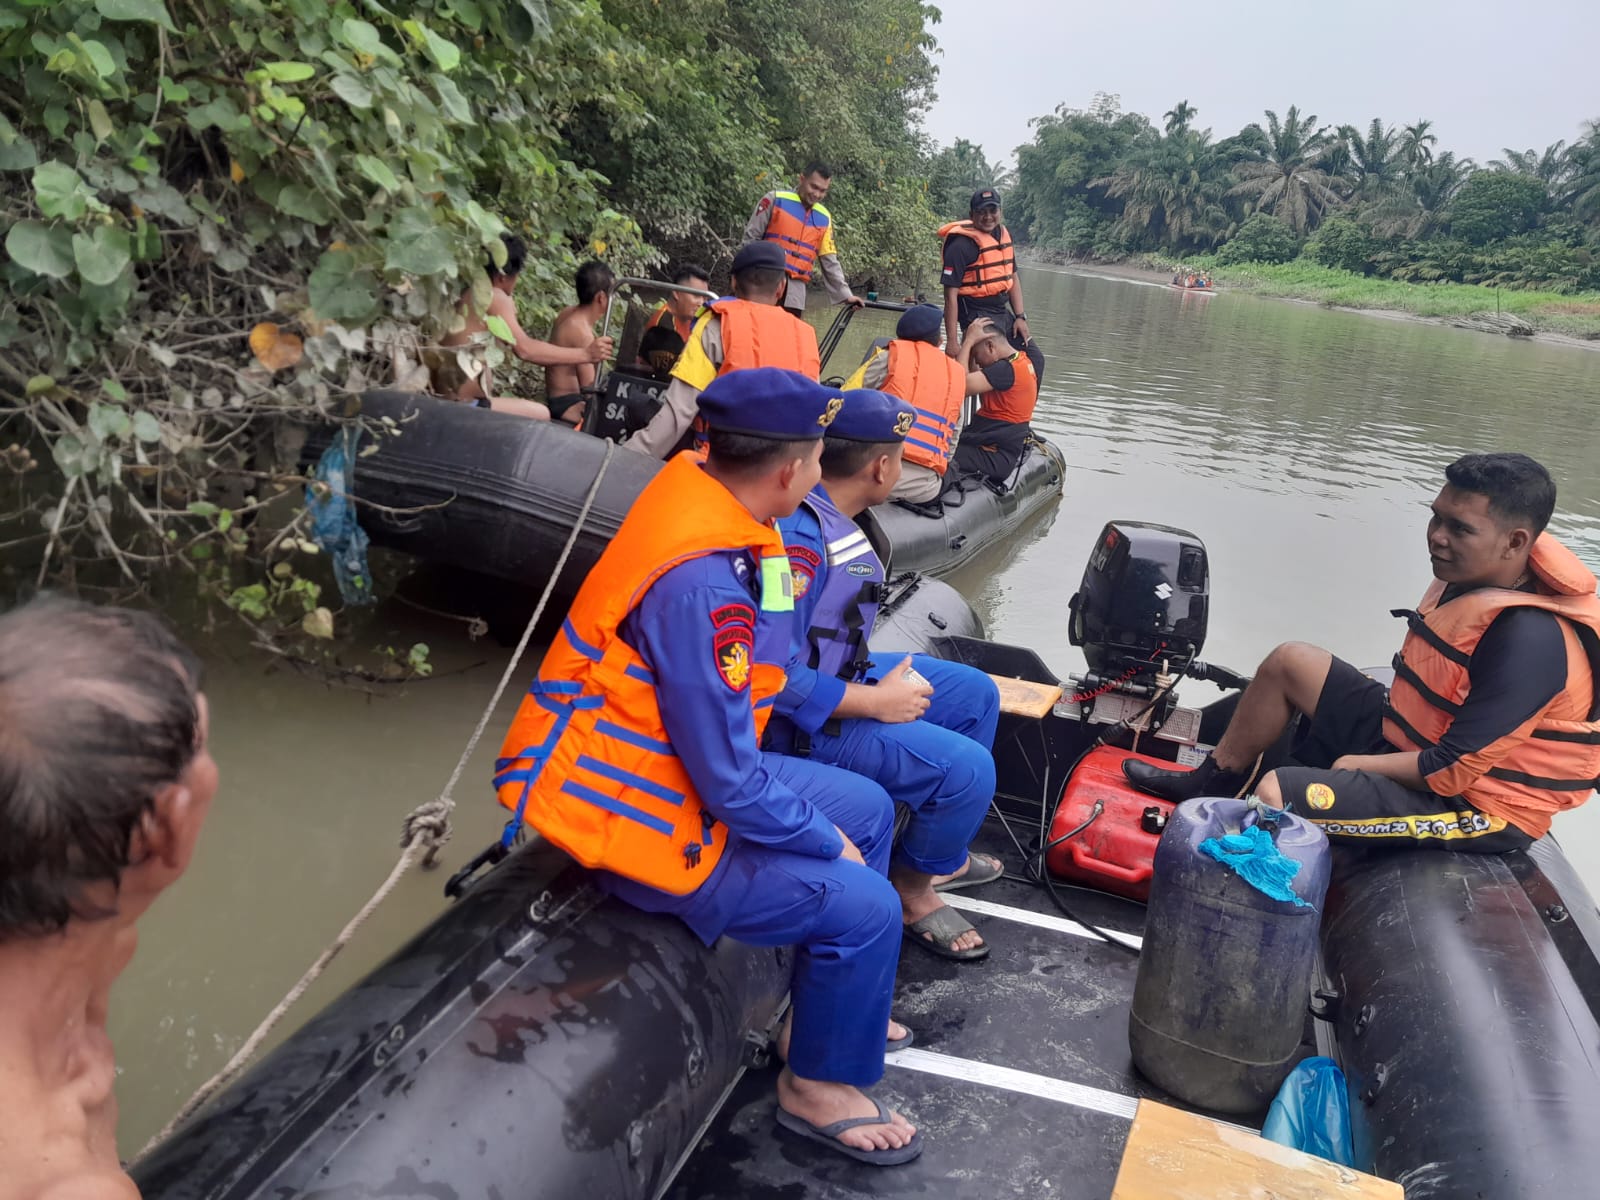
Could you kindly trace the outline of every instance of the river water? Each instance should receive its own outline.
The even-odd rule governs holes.
[[[953,577],[999,639],[1032,645],[1060,672],[1083,667],[1066,638],[1067,606],[1097,532],[1111,518],[1181,525],[1204,538],[1211,555],[1213,600],[1205,659],[1249,670],[1278,641],[1310,639],[1361,665],[1387,663],[1402,632],[1387,610],[1416,602],[1430,578],[1422,531],[1445,464],[1467,450],[1519,449],[1545,462],[1561,486],[1555,529],[1589,564],[1600,565],[1600,353],[1225,293],[1204,298],[1145,283],[1064,271],[1025,272],[1031,326],[1049,358],[1036,424],[1063,447],[1069,468],[1063,504]],[[206,644],[216,754],[224,781],[192,871],[145,921],[141,949],[114,995],[112,1029],[119,1055],[123,1153],[132,1153],[229,1055],[389,872],[401,816],[442,789],[509,655],[487,639],[470,643],[460,625],[390,603],[361,634],[368,644],[430,643],[439,677],[370,695],[331,688],[223,642]],[[486,784],[511,703],[490,725],[456,792],[461,806],[442,870],[409,875],[282,1028],[286,1032],[392,951],[442,907],[443,876],[494,837],[500,822]],[[1557,832],[1592,889],[1600,893],[1600,803],[1558,820]],[[1210,688],[1187,684],[1185,700],[1204,703]],[[514,698],[531,673],[531,659],[517,671]]]

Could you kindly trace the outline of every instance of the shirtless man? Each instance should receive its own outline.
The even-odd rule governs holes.
[[[487,314],[475,312],[468,296],[460,304],[466,320],[462,329],[446,336],[440,344],[445,348],[480,345],[488,338],[486,317],[495,315],[505,321],[512,336],[511,350],[520,359],[540,366],[591,364],[606,360],[612,352],[612,338],[594,338],[585,346],[576,348],[559,346],[529,337],[520,326],[512,296],[516,281],[526,261],[526,247],[521,238],[511,235],[502,237],[506,252],[505,267],[498,267],[491,258],[487,268],[493,288]],[[491,371],[485,365],[480,373],[446,390],[452,399],[537,420],[549,420],[549,410],[539,402],[495,395]]]
[[[592,260],[581,265],[575,276],[577,303],[562,310],[552,328],[552,341],[558,347],[582,349],[596,343],[595,327],[604,318],[615,284],[614,272],[602,263]],[[597,371],[595,361],[585,361],[575,365],[563,364],[546,366],[546,404],[552,418],[576,426],[581,423],[585,409],[583,390],[593,386]]]
[[[138,1200],[138,1190],[120,1166],[116,1142],[115,1061],[106,1026],[110,989],[135,950],[138,918],[186,869],[217,786],[218,770],[207,749],[208,717],[196,660],[158,619],[142,613],[44,598],[0,617],[0,1200]]]

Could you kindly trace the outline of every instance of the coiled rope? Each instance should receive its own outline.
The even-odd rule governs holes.
[[[385,880],[216,1075],[204,1082],[181,1108],[139,1151],[139,1159],[150,1152],[232,1079],[248,1064],[268,1036],[301,996],[318,979],[414,864],[434,867],[439,852],[452,836],[451,814],[455,806],[453,792],[515,672],[583,528],[617,447],[607,440],[605,454],[537,604],[506,667],[439,797],[416,806],[404,819],[399,843],[402,852]]]

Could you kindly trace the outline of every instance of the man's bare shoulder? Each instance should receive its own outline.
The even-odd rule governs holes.
[[[73,1175],[42,1186],[39,1190],[13,1193],[0,1184],[0,1197],[9,1200],[42,1200],[140,1200],[140,1193],[131,1178],[119,1169],[98,1168]]]
[[[579,348],[588,346],[596,336],[591,323],[577,306],[569,306],[561,311],[554,323],[552,329],[551,341],[558,346]]]

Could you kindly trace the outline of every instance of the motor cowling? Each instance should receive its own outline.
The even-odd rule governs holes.
[[[1191,659],[1201,651],[1207,630],[1209,601],[1209,570],[1206,549],[1197,535],[1169,526],[1128,521],[1112,521],[1101,531],[1077,592],[1071,599],[1070,642],[1082,648],[1091,672],[1104,678],[1125,673],[1131,678],[1152,676],[1161,670],[1163,659]]]

